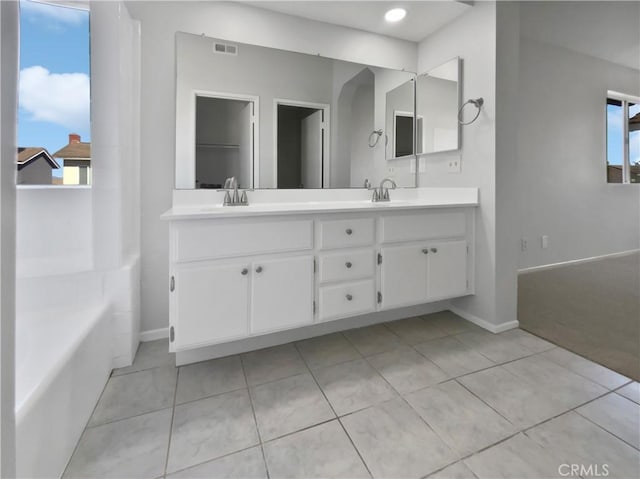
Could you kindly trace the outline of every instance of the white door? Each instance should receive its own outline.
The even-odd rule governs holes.
[[[239,168],[239,175],[238,182],[240,188],[253,188],[253,173],[254,151],[254,116],[253,112],[254,106],[254,102],[248,102],[246,106],[240,111],[239,118],[240,129],[238,154]]]
[[[313,323],[313,255],[302,256],[255,261],[252,265],[252,286],[251,333],[268,332]]]
[[[323,137],[322,110],[318,110],[301,121],[301,177],[304,188],[322,188],[323,146]]]
[[[174,290],[171,294],[172,308],[172,317],[171,324],[174,328],[175,339],[171,345],[173,350],[180,350],[202,345],[211,344],[234,338],[246,336],[248,332],[248,303],[250,264],[237,262],[214,265],[181,265],[174,275]]]
[[[429,293],[429,300],[434,300],[463,295],[467,292],[467,241],[448,241],[450,242],[433,243],[429,245],[428,289]]]
[[[381,277],[382,309],[388,309],[427,302],[427,280],[428,254],[423,253],[425,246],[419,245],[405,245],[381,248],[382,260]]]

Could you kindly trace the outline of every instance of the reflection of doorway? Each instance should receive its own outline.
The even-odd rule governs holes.
[[[255,113],[257,99],[247,96],[228,97],[214,94],[196,94],[195,170],[196,176],[196,188],[222,188],[226,178],[235,177],[239,187],[250,188],[254,186],[253,175],[255,156]]]
[[[395,110],[393,120],[393,158],[398,158],[406,156],[413,155],[414,149],[414,112],[401,111]],[[419,121],[420,130],[423,122]]]
[[[329,160],[329,105],[276,99],[274,103],[274,148],[275,152],[274,173],[277,188],[323,188],[326,184],[324,179]]]

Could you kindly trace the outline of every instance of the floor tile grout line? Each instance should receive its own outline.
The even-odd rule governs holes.
[[[167,450],[165,459],[164,472],[163,477],[164,475],[166,478],[167,472],[170,452],[171,448],[171,444],[173,432],[173,427],[175,415],[176,403],[177,393],[179,381],[180,369],[176,367],[176,382],[174,392],[172,411],[169,429],[169,435],[167,443]]]
[[[473,391],[469,388],[460,382],[456,378],[452,380],[454,381],[473,396],[475,397],[492,410],[497,414],[504,419],[516,429],[521,430],[518,425],[513,423],[510,419],[505,416],[499,411]]]
[[[402,393],[398,392],[380,372],[376,370],[374,366],[367,362],[382,378],[398,395],[398,396],[420,419],[434,434],[442,443],[444,445],[452,451],[456,456],[459,460],[459,453],[448,444],[441,436],[411,405]],[[388,400],[377,403],[368,407],[375,407],[386,402],[392,401],[399,398],[394,398]],[[426,387],[432,387],[436,385],[435,383],[434,385]]]
[[[332,420],[336,419],[338,423],[344,432],[361,461],[371,478],[373,478],[373,475],[364,459],[348,433],[345,427],[337,413],[333,405],[329,400],[325,392],[319,383],[313,372],[309,367],[304,356],[300,352],[296,343],[294,346],[302,358],[303,361],[309,370],[312,377],[318,388],[335,416]],[[357,359],[353,361],[360,360]]]
[[[198,467],[211,462],[217,461],[221,459],[227,458],[236,454],[250,450],[259,446],[259,444],[253,444],[253,445],[245,447],[241,449],[218,456],[208,459],[204,461],[193,464],[186,467],[181,468],[166,474],[165,476],[169,477],[179,473],[181,473],[190,469]]]
[[[257,435],[264,465],[266,474],[268,479],[270,478],[270,474],[267,462],[260,430],[258,423],[252,396],[249,386],[245,367],[244,362],[242,356],[239,356],[240,361],[245,383],[247,387],[247,394],[249,398],[251,408]]]
[[[625,439],[619,436],[612,431],[611,431],[604,426],[596,422],[576,409],[573,409],[574,412],[598,427],[631,447],[640,453],[640,447],[634,445],[630,443]],[[579,407],[583,407],[583,405]]]

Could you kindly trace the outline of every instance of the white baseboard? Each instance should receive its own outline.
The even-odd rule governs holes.
[[[250,337],[240,340],[176,352],[176,364],[180,366],[186,364],[203,361],[292,342],[345,330],[367,326],[379,323],[439,312],[449,309],[448,303],[443,301],[409,307],[383,311],[332,321],[322,322],[311,325],[259,336]]]
[[[640,252],[640,249],[634,249],[625,251],[590,257],[543,265],[520,269],[518,270],[518,274],[523,274],[557,268],[586,263],[607,259],[626,256]]]
[[[503,323],[497,325],[489,322],[468,312],[451,305],[448,307],[451,311],[464,319],[469,321],[484,329],[496,334],[519,327],[519,322],[516,320]]]
[[[160,339],[164,339],[169,337],[169,327],[165,328],[161,328],[153,330],[149,330],[140,332],[139,338],[141,342],[146,342]]]

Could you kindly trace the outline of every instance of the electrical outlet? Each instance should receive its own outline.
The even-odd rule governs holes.
[[[448,165],[448,172],[451,173],[460,173],[461,169],[461,161],[459,157],[458,158],[454,158],[450,159],[447,161]]]
[[[527,239],[525,238],[521,238],[520,243],[521,251],[523,252],[527,250]]]
[[[549,246],[549,236],[547,235],[542,235],[541,238],[541,245],[542,249],[547,249]]]
[[[393,166],[389,166],[388,169],[388,173],[390,174],[394,174],[395,168]]]

